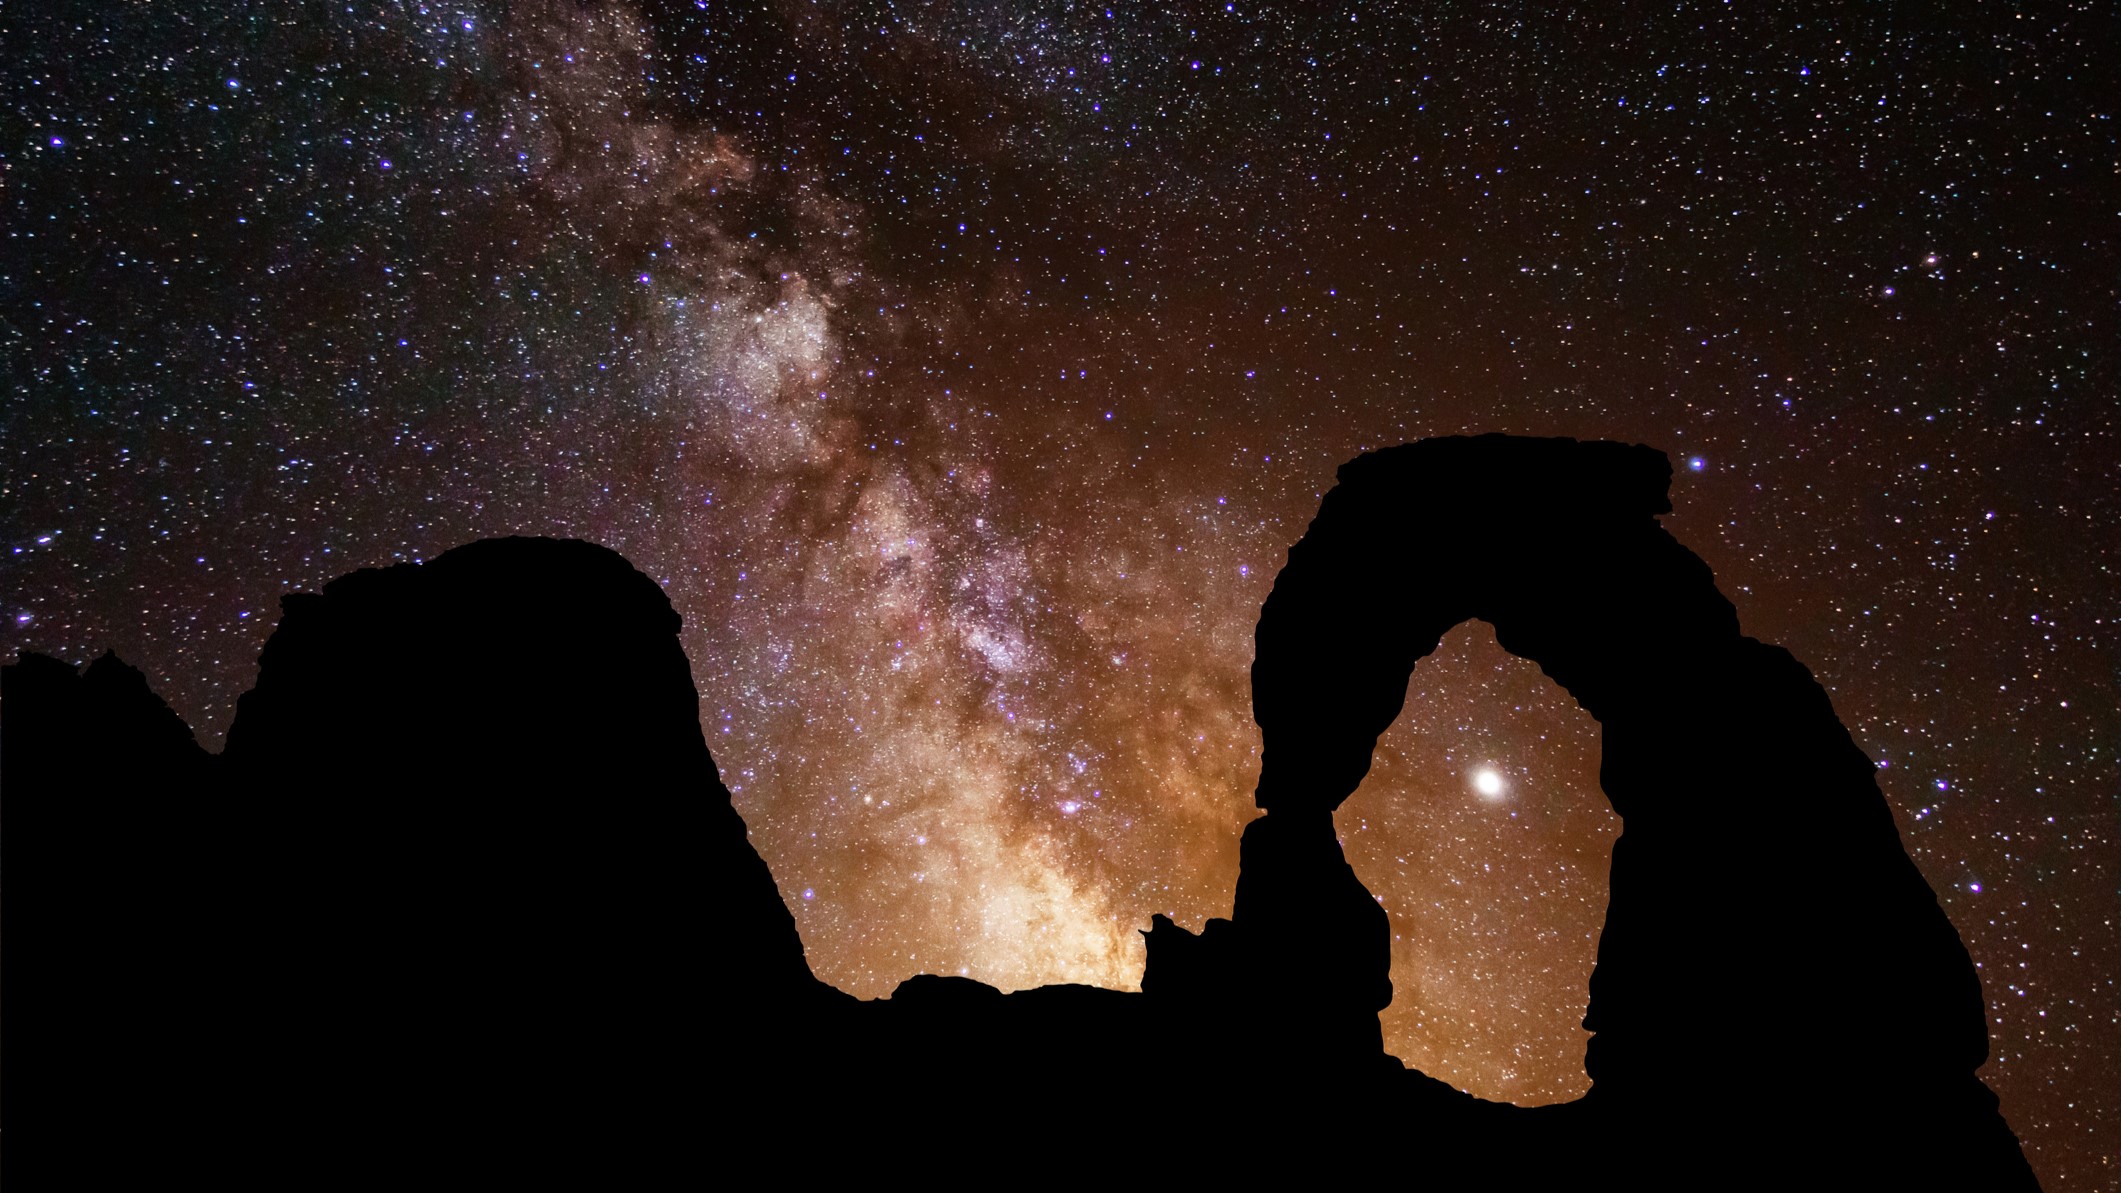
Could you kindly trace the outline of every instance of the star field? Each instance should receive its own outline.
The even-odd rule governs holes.
[[[1871,758],[1909,848],[1981,967],[1993,1042],[1985,1077],[2048,1189],[2121,1182],[2117,730],[2116,160],[2110,14],[2091,4],[1937,12],[1684,3],[1642,11],[1461,5],[692,3],[123,6],[54,2],[9,12],[0,122],[0,360],[0,651],[126,658],[217,748],[285,593],[492,534],[569,534],[609,544],[661,583],[682,615],[711,749],[825,979],[867,998],[918,972],[963,973],[1000,986],[1138,981],[1148,917],[1227,915],[1258,758],[1247,674],[1258,607],[1341,462],[1364,448],[1487,430],[1645,441],[1675,460],[1673,533],[1712,565],[1748,631],[1805,661]],[[1583,1092],[1581,1019],[1618,822],[1597,790],[1598,728],[1567,695],[1472,624],[1416,669],[1406,711],[1336,823],[1395,931],[1389,1050],[1482,1097],[1552,1103]]]

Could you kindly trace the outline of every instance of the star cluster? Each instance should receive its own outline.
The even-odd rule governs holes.
[[[1809,663],[1870,756],[1911,851],[1981,966],[1994,1044],[1986,1076],[2049,1188],[2101,1187],[2117,1178],[2116,764],[2115,115],[2102,56],[2113,22],[2092,4],[1926,11],[1685,3],[1642,11],[1485,5],[592,3],[124,6],[56,1],[11,12],[0,121],[0,308],[8,397],[0,412],[1,646],[82,659],[115,648],[216,745],[286,593],[491,534],[570,534],[610,544],[661,582],[683,616],[711,747],[823,978],[870,998],[917,972],[962,973],[1002,986],[1138,982],[1148,916],[1227,914],[1257,756],[1247,676],[1257,608],[1340,462],[1366,447],[1489,430],[1647,441],[1675,459],[1673,532],[1711,563],[1749,631]],[[1393,918],[1388,1048],[1483,1097],[1551,1103],[1583,1091],[1581,1016],[1618,822],[1597,791],[1597,726],[1559,689],[1469,625],[1422,666],[1370,779],[1338,816],[1350,860]]]

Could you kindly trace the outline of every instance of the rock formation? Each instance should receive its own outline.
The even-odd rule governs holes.
[[[133,670],[107,657],[84,673],[32,655],[4,671],[8,838],[46,863],[17,873],[9,905],[64,941],[10,957],[44,996],[11,1000],[12,1019],[56,1041],[62,1063],[9,1062],[17,1097],[126,1134],[131,1153],[90,1154],[83,1170],[214,1171],[221,1184],[282,1184],[316,1175],[623,1181],[674,1168],[704,1178],[739,1155],[817,1176],[873,1165],[917,1174],[921,1154],[1022,1161],[1016,1137],[1099,1110],[1122,1125],[1075,1141],[1100,1167],[1169,1178],[1324,1173],[1332,1162],[1405,1163],[1443,1185],[2032,1187],[2031,1174],[1975,1071],[1987,1052],[1980,988],[1965,950],[1900,843],[1871,771],[1808,672],[1785,652],[1744,637],[1705,565],[1660,529],[1670,466],[1649,448],[1492,436],[1409,444],[1350,462],[1278,579],[1259,622],[1253,700],[1266,747],[1233,912],[1194,934],[1156,916],[1140,994],[1062,985],[1007,994],[962,978],[916,976],[885,1000],[858,1003],[813,978],[790,916],[709,757],[675,613],[659,588],[611,551],[574,541],[494,539],[289,597],[220,756],[208,756]],[[1571,1106],[1526,1110],[1478,1101],[1404,1068],[1383,1051],[1377,1014],[1391,999],[1388,922],[1339,851],[1331,813],[1361,781],[1418,660],[1466,618],[1492,621],[1503,647],[1535,661],[1603,724],[1605,791],[1624,820],[1588,1012],[1590,1095]]]
[[[1842,1180],[1873,1173],[1928,1187],[2029,1187],[2032,1176],[1975,1071],[1987,1054],[1981,986],[1964,947],[1902,846],[1869,762],[1839,723],[1822,689],[1788,652],[1745,637],[1706,565],[1661,528],[1671,470],[1663,453],[1631,445],[1486,436],[1433,440],[1368,454],[1348,464],[1278,578],[1259,621],[1252,691],[1265,752],[1256,798],[1271,820],[1335,809],[1367,773],[1377,735],[1400,713],[1411,669],[1456,624],[1475,617],[1491,623],[1503,648],[1535,662],[1602,723],[1601,785],[1626,826],[1613,851],[1610,901],[1589,997],[1586,1113],[1599,1149],[1679,1175],[1704,1158],[1742,1157],[1756,1179]]]
[[[708,756],[676,614],[660,588],[611,551],[580,542],[513,538],[473,543],[421,564],[354,572],[313,595],[290,596],[219,757],[207,757],[131,669],[104,659],[83,675],[35,656],[5,670],[9,828],[65,841],[65,901],[67,935],[93,941],[55,1000],[79,1035],[65,1072],[94,1057],[78,1111],[133,1126],[128,1162],[189,1155],[226,1176],[267,1181],[333,1156],[333,1170],[396,1178],[439,1155],[449,1171],[620,1174],[692,1146],[704,1116],[703,1083],[798,1067],[822,1019],[850,1000],[811,977],[794,924]],[[99,802],[93,814],[68,810],[86,793]]]
[[[194,1093],[187,1078],[210,1060],[199,1034],[197,991],[203,975],[222,961],[197,916],[210,867],[193,851],[213,832],[203,787],[213,762],[178,716],[152,693],[140,672],[106,653],[83,671],[34,654],[0,670],[0,798],[4,798],[7,887],[5,926],[9,1111],[57,1124],[150,1124],[166,1121],[170,1108]],[[93,1185],[107,1154],[85,1142],[67,1149],[72,1179]]]

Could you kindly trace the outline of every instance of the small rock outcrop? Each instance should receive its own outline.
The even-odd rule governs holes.
[[[1175,1044],[1191,1039],[1189,1063],[1204,1067],[1230,1066],[1229,1080],[1242,1081],[1246,1074],[1269,1070],[1283,1079],[1365,1079],[1398,1066],[1384,1051],[1379,1014],[1391,1001],[1389,920],[1345,860],[1328,810],[1294,809],[1257,818],[1243,831],[1239,876],[1231,919],[1211,919],[1196,936],[1161,915],[1152,917],[1142,984],[1144,996],[1168,1024]]]

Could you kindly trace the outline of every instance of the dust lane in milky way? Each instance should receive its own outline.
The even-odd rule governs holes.
[[[1340,462],[1367,446],[1487,430],[1647,441],[1676,459],[1674,533],[1711,563],[1749,630],[1811,664],[1879,772],[1911,850],[1983,967],[1996,1053],[1986,1073],[2049,1187],[2096,1185],[2115,1151],[2114,846],[2112,240],[2114,136],[2088,16],[1985,13],[1951,25],[1824,10],[1797,20],[1687,3],[1626,22],[1464,5],[1136,8],[880,4],[255,6],[225,13],[53,3],[6,17],[4,353],[10,392],[0,425],[4,646],[81,659],[114,647],[217,744],[286,592],[493,533],[575,534],[615,546],[664,585],[684,617],[711,745],[824,978],[871,997],[916,972],[963,972],[1001,986],[1138,980],[1147,917],[1226,914],[1257,758],[1246,674],[1257,607]],[[1582,1008],[1617,822],[1596,790],[1596,726],[1564,694],[1471,625],[1417,670],[1407,709],[1339,823],[1353,864],[1393,916],[1392,1051],[1483,1096],[1545,1103],[1582,1091]]]

